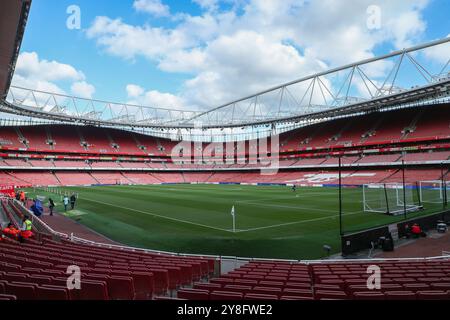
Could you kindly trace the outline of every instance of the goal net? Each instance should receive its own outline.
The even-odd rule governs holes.
[[[405,208],[407,212],[419,211],[422,207],[415,202],[414,197],[415,188],[409,185],[403,186],[403,184],[395,183],[388,183],[386,184],[369,184],[363,185],[363,207],[364,212],[373,212],[394,215],[404,214]]]
[[[443,204],[441,203],[447,202],[450,194],[449,190],[450,188],[450,181],[435,180],[431,181],[420,181],[419,185],[421,202],[424,203]]]

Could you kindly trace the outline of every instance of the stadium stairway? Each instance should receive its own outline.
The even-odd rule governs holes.
[[[43,237],[43,242],[31,241],[22,244],[10,239],[5,239],[0,246],[0,294],[6,294],[15,296],[20,300],[52,299],[45,292],[54,293],[56,298],[79,300],[99,299],[104,300],[110,299],[117,300],[151,299],[155,296],[163,296],[178,289],[183,286],[191,286],[193,282],[209,278],[214,267],[214,260],[208,260],[200,258],[188,258],[142,253],[137,253],[121,250],[99,248],[88,245],[76,244],[68,241],[58,242],[52,240],[48,237]],[[81,290],[67,290],[67,271],[69,266],[78,266],[81,270]]]
[[[53,236],[38,232],[36,239],[28,239],[23,243],[4,237],[0,243],[0,299],[37,300],[117,300],[152,299],[157,296],[174,295],[179,288],[187,286],[192,286],[194,282],[206,281],[215,273],[215,259],[208,259],[200,257],[184,257],[165,254],[132,251],[125,248],[102,247],[86,244],[80,244],[64,239],[55,241]],[[76,266],[80,268],[81,274],[81,290],[67,290],[67,271],[69,266]],[[8,219],[16,223],[21,212],[7,201],[1,201],[2,209]]]

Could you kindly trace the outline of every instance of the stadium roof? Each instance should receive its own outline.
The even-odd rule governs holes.
[[[187,129],[196,128],[210,129],[250,127],[260,125],[282,125],[288,123],[309,123],[361,113],[407,107],[449,100],[450,92],[450,56],[439,60],[433,59],[435,51],[450,52],[450,37],[377,57],[365,60],[305,77],[208,110],[186,110],[178,108],[163,108],[148,106],[140,106],[92,99],[88,99],[12,86],[5,100],[0,101],[0,111],[17,115],[65,123],[72,123],[125,128]],[[26,10],[22,14],[20,27],[16,32],[10,28],[6,29],[16,34],[15,51],[20,43],[26,19]],[[8,78],[10,82],[13,70],[11,66]],[[21,1],[25,5],[31,1]]]
[[[4,99],[9,89],[20,48],[31,4],[31,0],[2,0],[0,14],[0,95],[0,99]]]

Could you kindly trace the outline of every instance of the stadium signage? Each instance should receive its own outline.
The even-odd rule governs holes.
[[[14,187],[12,186],[0,186],[0,194],[10,194],[14,191]]]

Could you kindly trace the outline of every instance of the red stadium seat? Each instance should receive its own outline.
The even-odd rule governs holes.
[[[110,299],[115,300],[133,300],[135,297],[135,291],[133,282],[133,278],[130,277],[112,276],[107,280],[108,288],[108,295]]]
[[[420,291],[418,292],[417,293],[417,298],[420,300],[450,300],[450,292],[448,291]]]
[[[430,287],[428,284],[420,283],[405,283],[407,284],[403,284],[403,288],[404,286],[405,290],[407,290],[415,292],[422,291],[426,291],[430,289]]]
[[[168,288],[170,290],[176,290],[181,284],[181,269],[177,267],[172,267],[164,266],[164,270],[165,268],[168,272],[169,283]]]
[[[348,299],[348,297],[346,293],[342,291],[336,291],[322,290],[319,290],[315,291],[315,298],[318,300],[325,300],[323,299],[330,300],[343,300]]]
[[[6,286],[5,290],[6,294],[16,296],[18,300],[36,300],[37,296],[36,295],[36,286],[25,283],[7,283]]]
[[[185,264],[177,264],[177,265],[180,269],[181,273],[180,274],[180,280],[182,285],[190,285],[193,281],[193,268],[191,265]]]
[[[252,292],[252,288],[251,286],[237,285],[225,285],[222,289],[222,291],[230,291],[239,292],[245,294],[249,292]]]
[[[313,297],[312,292],[311,290],[299,289],[297,289],[285,288],[282,294],[285,296],[293,296],[305,298],[311,298]]]
[[[219,284],[209,283],[195,283],[194,286],[195,289],[205,290],[210,291],[219,290],[223,287]]]
[[[233,279],[221,278],[217,278],[215,279],[211,279],[210,281],[211,283],[215,283],[223,285],[228,284],[234,284],[234,280]]]
[[[17,300],[17,297],[13,295],[0,294],[0,301],[13,301]]]
[[[131,275],[133,277],[135,293],[136,295],[136,299],[151,299],[153,295],[154,289],[154,278],[152,273],[136,272],[132,272]]]
[[[381,291],[385,292],[390,291],[388,292],[399,291],[404,291],[404,287],[402,285],[398,284],[382,284],[381,289]]]
[[[152,268],[148,270],[148,271],[152,273],[154,277],[154,286],[155,294],[158,295],[164,294],[167,292],[169,285],[169,278],[168,271],[163,269]]]
[[[234,292],[218,291],[214,291],[210,293],[210,300],[231,300],[229,301],[238,300],[242,300],[243,298],[243,294],[238,292]]]
[[[252,293],[262,294],[267,295],[272,295],[281,296],[282,292],[282,290],[281,288],[271,287],[267,287],[257,286],[252,289]]]
[[[28,276],[29,282],[30,282],[38,284],[38,285],[51,284],[53,280],[53,278],[49,276],[37,275],[30,275]]]
[[[249,279],[235,279],[234,284],[238,285],[251,286],[256,286],[258,285],[258,281],[257,280]]]
[[[410,291],[387,291],[383,293],[385,294],[386,300],[416,300],[416,295],[414,292]]]
[[[156,296],[155,295],[154,300],[161,301],[185,301],[186,299],[177,298],[173,297],[165,296]]]
[[[209,300],[209,291],[205,290],[195,289],[180,289],[182,290],[178,290],[177,297],[182,299],[191,300]]]
[[[381,292],[375,292],[367,291],[365,292],[357,292],[353,293],[353,298],[356,300],[385,300],[385,295]]]
[[[430,286],[432,290],[437,290],[450,291],[450,282],[448,283],[431,283]]]
[[[253,293],[249,293],[245,295],[244,300],[250,300],[254,301],[258,300],[269,301],[278,300],[279,297],[277,295],[261,294]]]
[[[342,290],[342,289],[341,285],[339,285],[333,284],[335,285],[327,284],[316,284],[314,287],[315,290],[319,290],[334,291],[338,291]]]
[[[282,295],[280,298],[280,300],[290,300],[301,301],[314,300],[313,296],[309,297],[296,296]]]
[[[68,289],[61,287],[48,286],[44,286],[40,287],[38,286],[36,290],[36,293],[37,299],[42,300],[69,300],[69,298]]]
[[[28,282],[28,278],[26,274],[9,272],[5,274],[4,279],[10,282],[24,282],[24,283]]]
[[[108,288],[106,282],[97,281],[93,280],[81,280],[81,290],[72,290],[71,294],[77,298],[75,299],[84,300],[109,300],[108,292]]]
[[[285,286],[285,288],[300,289],[307,290],[311,290],[311,284],[307,283],[295,283],[287,282]]]
[[[267,281],[260,281],[258,285],[261,286],[265,287],[269,287],[284,288],[285,284],[284,282],[276,281],[269,281],[265,280]]]

